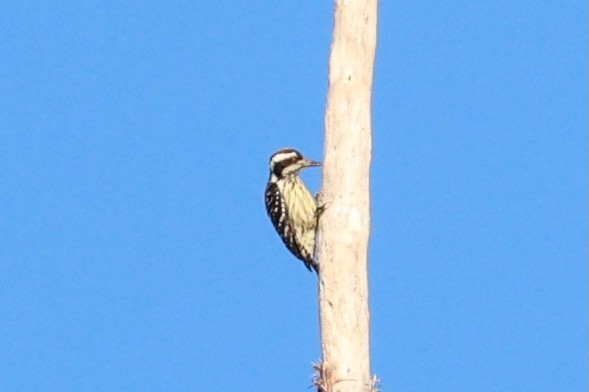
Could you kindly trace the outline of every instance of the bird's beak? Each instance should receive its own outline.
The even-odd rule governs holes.
[[[312,167],[321,166],[322,164],[321,162],[317,161],[315,161],[306,159],[301,163],[303,163],[303,167]]]

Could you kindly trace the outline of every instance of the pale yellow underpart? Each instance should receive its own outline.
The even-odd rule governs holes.
[[[297,243],[301,245],[303,254],[307,258],[312,258],[315,244],[315,233],[317,220],[316,213],[316,201],[298,176],[294,175],[286,178],[286,181],[281,181],[277,183],[282,195],[284,195],[286,205],[288,210],[289,218],[292,223],[291,227],[297,228],[295,234]]]

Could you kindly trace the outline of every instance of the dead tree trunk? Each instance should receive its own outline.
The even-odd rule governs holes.
[[[371,155],[371,97],[376,40],[377,10],[377,0],[335,0],[335,24],[329,64],[329,87],[325,123],[325,149],[323,179],[320,203],[324,205],[324,211],[319,222],[316,256],[320,266],[319,287],[322,358],[318,387],[320,391],[331,392],[374,391],[374,381],[370,371],[369,328],[369,297],[368,293],[367,260],[370,219],[369,174]]]

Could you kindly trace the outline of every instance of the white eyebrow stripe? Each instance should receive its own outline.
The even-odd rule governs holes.
[[[288,151],[289,152],[284,152],[276,153],[276,154],[272,156],[271,161],[273,162],[277,162],[287,160],[293,158],[297,156],[297,154],[296,152]]]
[[[299,156],[296,151],[286,151],[282,152],[278,152],[274,154],[271,158],[270,163],[270,167],[273,172],[275,166],[277,163],[286,161],[290,160]]]

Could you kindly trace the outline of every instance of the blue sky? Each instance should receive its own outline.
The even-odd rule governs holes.
[[[265,215],[263,196],[269,154],[283,146],[295,146],[312,159],[321,159],[328,56],[332,24],[331,2],[154,2],[33,1],[3,4],[0,22],[0,391],[306,391],[311,382],[311,362],[320,359],[316,278],[285,250]],[[584,391],[587,387],[587,216],[587,3],[568,1],[383,2],[381,6],[373,108],[372,227],[370,258],[373,369],[387,391]],[[319,170],[304,175],[311,188],[320,186]]]

